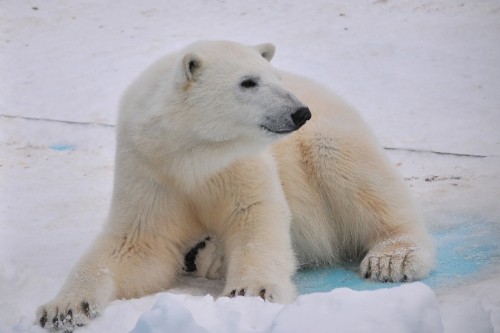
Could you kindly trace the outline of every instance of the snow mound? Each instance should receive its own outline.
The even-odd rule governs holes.
[[[381,332],[389,333],[394,332],[442,332],[443,329],[435,295],[429,287],[422,283],[410,283],[398,287],[371,291],[356,291],[345,288],[337,289],[327,293],[318,293],[299,296],[293,304],[285,305],[268,303],[258,298],[238,297],[232,300],[226,297],[215,299],[211,296],[199,297],[167,293],[160,295],[151,310],[142,314],[132,332],[137,333],[173,332],[180,333],[202,333],[215,332],[219,333],[242,332]]]

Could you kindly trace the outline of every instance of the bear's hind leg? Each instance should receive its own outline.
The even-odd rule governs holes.
[[[186,253],[184,257],[184,271],[195,277],[202,277],[210,279],[219,279],[223,278],[225,273],[224,268],[224,258],[222,253],[221,244],[218,243],[214,236],[206,236],[203,240],[199,242]]]
[[[361,252],[366,254],[360,265],[360,273],[364,278],[385,282],[411,281],[421,279],[429,273],[434,261],[434,250],[431,239],[422,222],[404,181],[381,149],[374,144],[375,140],[361,140],[355,136],[348,136],[340,138],[333,138],[327,133],[322,133],[302,142],[304,159],[313,163],[303,163],[305,170],[312,174],[318,197],[322,198],[318,207],[325,210],[330,218],[323,226],[325,230],[332,230],[330,235],[325,233],[323,237],[330,237],[333,252],[348,258],[351,254],[355,257]]]

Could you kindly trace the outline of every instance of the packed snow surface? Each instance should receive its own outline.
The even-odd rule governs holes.
[[[363,113],[412,190],[437,245],[438,261],[435,271],[421,283],[394,285],[365,282],[350,267],[299,272],[295,279],[301,295],[292,305],[268,304],[257,298],[217,298],[222,282],[182,277],[174,290],[137,299],[113,301],[101,316],[79,332],[333,332],[500,332],[500,7],[500,0],[431,1],[391,0],[334,1],[207,1],[197,0],[175,1],[33,1],[2,0],[0,10],[0,332],[44,332],[33,323],[36,308],[56,295],[70,270],[104,225],[110,200],[114,166],[115,122],[119,97],[138,73],[159,57],[199,39],[227,39],[249,44],[272,42],[278,47],[273,63],[280,68],[317,79],[343,97]]]
[[[132,333],[176,332],[181,333],[202,333],[211,332],[226,333],[239,332],[272,333],[310,332],[313,327],[315,332],[409,332],[414,331],[427,332],[442,332],[442,328],[437,301],[434,294],[430,288],[419,282],[395,288],[358,292],[345,288],[337,289],[327,293],[301,295],[293,304],[283,305],[268,303],[259,298],[237,298],[237,302],[225,297],[214,300],[211,296],[197,297],[183,295],[165,294],[158,298],[152,309],[141,315]]]

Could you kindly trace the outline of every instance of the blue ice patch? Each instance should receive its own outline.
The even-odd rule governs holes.
[[[454,216],[452,220],[458,220],[455,226],[445,229],[434,230],[432,234],[435,242],[437,254],[437,263],[435,268],[428,277],[421,281],[434,288],[443,288],[459,284],[472,277],[493,262],[500,262],[500,229],[497,223],[485,221],[473,216]],[[371,290],[401,285],[398,283],[384,283],[368,281],[360,277],[356,271],[343,268],[318,268],[299,271],[294,278],[300,293],[305,294],[316,292],[325,292],[336,288],[345,287],[357,290]]]
[[[49,146],[49,147],[51,150],[60,151],[66,151],[75,150],[76,148],[76,146],[75,145],[67,144],[54,144]]]

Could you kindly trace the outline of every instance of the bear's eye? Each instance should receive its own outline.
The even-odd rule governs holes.
[[[244,80],[240,83],[240,85],[241,87],[246,88],[251,88],[257,86],[257,82],[253,79],[249,78]]]

